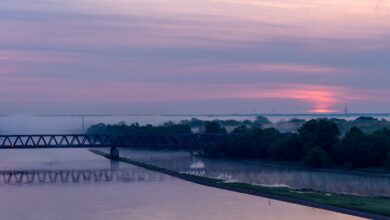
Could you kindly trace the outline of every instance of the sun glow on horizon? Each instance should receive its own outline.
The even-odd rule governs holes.
[[[338,111],[331,109],[313,109],[309,111],[312,113],[327,114],[331,113],[335,113]]]

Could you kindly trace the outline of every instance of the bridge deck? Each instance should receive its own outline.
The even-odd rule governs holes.
[[[179,135],[131,135],[121,136],[99,135],[77,134],[54,134],[50,135],[0,135],[0,149],[12,149],[35,148],[95,148],[118,147],[161,147],[186,148],[201,147],[208,143],[216,142],[227,135],[201,135],[197,134]]]

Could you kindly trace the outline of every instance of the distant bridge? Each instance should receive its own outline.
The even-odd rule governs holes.
[[[215,134],[211,135],[199,134],[185,134],[167,135],[147,134],[125,135],[100,135],[78,134],[55,134],[53,135],[0,135],[0,149],[10,149],[33,148],[96,148],[119,147],[152,147],[187,148],[201,147],[209,143],[219,142],[228,135],[221,135]]]
[[[204,134],[145,134],[123,135],[101,135],[79,134],[53,134],[49,135],[0,135],[0,149],[26,149],[49,148],[111,148],[111,156],[116,159],[119,155],[117,148],[130,147],[141,147],[164,148],[189,149],[200,148],[204,147],[208,144],[213,143],[218,143],[228,136],[227,134],[212,134],[208,135]]]

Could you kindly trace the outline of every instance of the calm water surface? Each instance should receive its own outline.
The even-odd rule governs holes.
[[[95,155],[83,149],[53,149],[51,150],[1,150],[0,155],[1,180],[0,184],[0,219],[8,220],[29,219],[33,220],[52,219],[157,219],[221,219],[225,220],[248,219],[357,219],[355,217],[303,206],[207,187],[180,180],[169,176],[121,163],[113,163],[101,157]]]
[[[312,189],[320,191],[361,195],[380,196],[390,196],[390,175],[366,175],[341,172],[309,171],[296,168],[289,168],[273,165],[261,164],[249,161],[227,160],[217,160],[195,157],[191,157],[189,152],[183,151],[158,151],[127,149],[122,149],[120,155],[130,158],[174,170],[179,172],[221,179],[228,181],[243,182],[267,186],[283,186],[298,189]]]

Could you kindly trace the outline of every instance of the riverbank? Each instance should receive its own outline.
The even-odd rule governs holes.
[[[202,159],[213,160],[220,160],[236,162],[238,161],[243,163],[257,165],[262,166],[275,167],[287,169],[291,169],[305,171],[324,172],[331,173],[346,174],[350,174],[366,176],[390,177],[390,171],[384,167],[366,168],[347,168],[343,167],[321,168],[312,168],[305,166],[302,162],[290,161],[264,160],[266,159],[249,160],[247,159],[221,158],[215,158],[209,157],[198,152],[194,156]]]
[[[241,183],[227,183],[217,179],[196,176],[185,174],[136,161],[126,158],[121,157],[117,160],[150,170],[159,172],[179,178],[184,180],[203,185],[242,193],[274,199],[327,210],[338,212],[371,219],[390,219],[390,198],[384,197],[367,197],[347,195],[340,194],[319,192],[307,190],[294,190],[282,187],[264,187]],[[98,155],[110,158],[109,154],[96,150],[89,150]]]
[[[249,164],[274,167],[285,168],[306,171],[323,172],[341,174],[349,174],[365,176],[369,176],[388,177],[390,176],[390,171],[383,167],[371,168],[354,168],[348,169],[343,167],[323,168],[312,168],[305,166],[301,163],[293,162],[288,162],[269,160],[240,160]],[[202,155],[201,158],[212,159]],[[230,159],[233,161],[238,161],[235,159]]]

